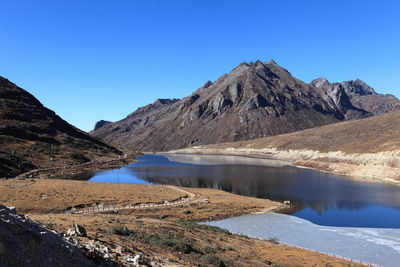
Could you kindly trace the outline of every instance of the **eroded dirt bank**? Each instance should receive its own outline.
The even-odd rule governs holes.
[[[207,146],[201,146],[168,152],[171,153],[203,154],[219,155],[234,155],[259,157],[269,159],[281,160],[289,163],[295,166],[310,168],[314,169],[352,177],[358,179],[369,181],[394,183],[400,185],[400,150],[371,153],[345,153],[340,151],[324,152],[303,149],[295,150],[290,149],[286,150],[281,150],[274,148],[254,148],[250,146],[243,148],[239,144],[232,143],[228,144],[223,144]]]

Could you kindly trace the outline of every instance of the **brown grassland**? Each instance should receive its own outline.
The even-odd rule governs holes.
[[[240,196],[213,189],[183,189],[200,195],[200,201],[189,202],[181,205],[100,213],[80,214],[65,214],[66,208],[76,206],[88,206],[101,203],[117,204],[136,203],[159,203],[187,196],[184,192],[170,187],[155,185],[108,184],[83,181],[59,180],[48,179],[26,180],[9,179],[0,181],[0,202],[8,206],[15,206],[18,212],[29,213],[30,218],[60,233],[66,233],[74,221],[87,229],[88,237],[76,237],[85,243],[96,242],[115,251],[122,246],[123,253],[132,255],[141,254],[143,258],[156,262],[164,266],[196,265],[201,266],[338,266],[356,266],[356,264],[321,254],[277,243],[276,240],[260,240],[230,233],[220,228],[199,225],[193,222],[224,218],[268,210],[278,207],[282,204],[267,200]],[[116,252],[114,257],[119,258]]]

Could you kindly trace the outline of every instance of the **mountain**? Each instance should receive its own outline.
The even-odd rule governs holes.
[[[342,122],[282,135],[255,139],[246,141],[218,144],[178,150],[177,153],[230,154],[252,156],[286,161],[298,166],[307,167],[339,174],[360,177],[367,177],[373,181],[400,182],[400,110],[363,119]]]
[[[395,96],[388,94],[385,95],[376,93],[375,90],[362,81],[358,79],[349,81],[345,81],[340,83],[329,83],[326,78],[320,78],[313,80],[310,84],[317,87],[322,88],[330,92],[337,90],[344,90],[348,96],[351,103],[356,107],[360,109],[363,109],[375,115],[379,115],[397,110],[400,110],[400,100],[395,97]]]
[[[115,145],[129,147],[145,151],[162,151],[186,147],[191,145],[208,144],[252,139],[265,136],[270,136],[293,132],[346,120],[364,118],[374,114],[352,104],[344,88],[340,87],[333,90],[323,90],[294,78],[287,70],[279,66],[273,60],[263,63],[259,61],[248,63],[241,63],[229,73],[222,76],[214,83],[209,81],[203,86],[190,95],[180,100],[174,99],[160,99],[152,104],[140,108],[123,119],[117,122],[97,123],[91,134],[108,142]]]
[[[0,78],[0,177],[12,177],[29,170],[38,168],[58,166],[65,164],[82,163],[94,159],[99,159],[120,156],[122,152],[93,137],[69,124],[58,116],[52,111],[42,105],[36,98],[26,91],[1,76]]]

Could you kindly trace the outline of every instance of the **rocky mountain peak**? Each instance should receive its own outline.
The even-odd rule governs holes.
[[[400,109],[400,100],[391,95],[384,95],[376,93],[374,89],[368,85],[363,81],[359,79],[352,80],[339,83],[330,83],[324,78],[319,78],[312,81],[309,85],[324,89],[325,93],[331,97],[335,103],[343,102],[342,106],[352,107],[360,110],[364,110],[374,115],[377,115],[393,111]]]
[[[310,84],[318,88],[319,87],[326,87],[330,85],[329,81],[324,77],[322,77],[312,80]]]
[[[204,88],[208,88],[213,85],[213,81],[212,83],[209,79],[202,87]]]
[[[174,99],[158,99],[152,104],[155,105],[169,105],[174,103],[180,100],[178,99],[172,98]]]
[[[101,120],[97,122],[96,123],[94,127],[93,131],[95,131],[100,128],[107,124],[112,123],[109,121]]]
[[[373,88],[369,86],[363,81],[359,79],[355,79],[357,80],[353,80],[342,82],[341,84],[344,88],[348,94],[367,95],[377,95],[377,94]]]
[[[250,63],[242,62],[228,73],[223,75],[213,83],[209,82],[190,95],[180,100],[158,108],[153,104],[139,109],[126,118],[122,120],[98,129],[92,134],[114,144],[150,151],[166,150],[180,148],[190,145],[206,144],[242,140],[291,132],[319,126],[348,119],[368,117],[368,112],[354,107],[350,104],[344,90],[340,85],[336,90],[329,93],[306,84],[292,76],[287,70],[276,64],[273,60],[263,63],[258,60]]]

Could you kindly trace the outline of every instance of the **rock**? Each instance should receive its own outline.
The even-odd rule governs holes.
[[[136,255],[133,259],[133,263],[134,265],[138,265],[142,262],[140,262],[141,258],[141,255],[137,254],[139,255]]]
[[[7,208],[10,210],[10,213],[15,214],[17,213],[16,208],[14,206],[11,206]]]
[[[66,235],[69,236],[76,236],[76,232],[74,228],[72,229],[70,229],[68,230]]]
[[[73,226],[75,230],[75,232],[77,236],[86,237],[87,235],[85,228],[77,224],[73,223]]]
[[[43,226],[25,218],[25,216],[16,214],[14,209],[10,209],[0,205],[0,266],[100,266],[111,266],[101,258],[96,258],[96,262],[85,256],[80,248],[71,242],[67,241],[58,234],[51,231]]]
[[[6,248],[4,244],[0,241],[0,256],[4,255],[6,251]]]
[[[123,247],[119,246],[117,246],[116,250],[116,254],[117,252],[119,255],[123,255],[121,254],[125,251]]]
[[[112,253],[111,255],[112,259],[117,260],[118,260],[118,254],[116,253]]]
[[[184,209],[183,212],[184,214],[188,214],[193,213],[188,209]]]

